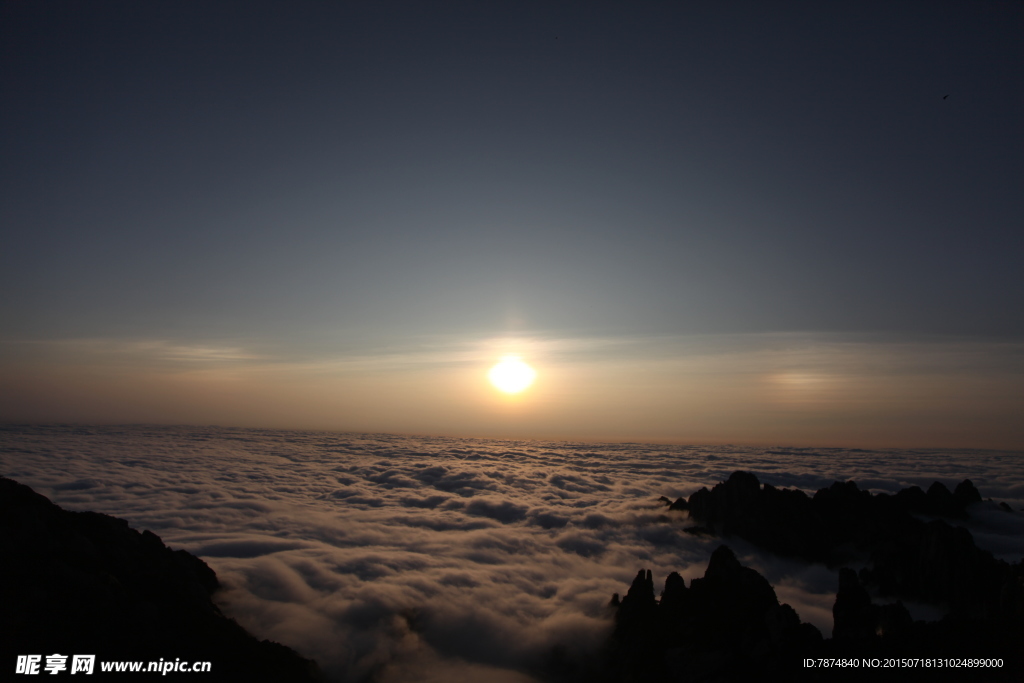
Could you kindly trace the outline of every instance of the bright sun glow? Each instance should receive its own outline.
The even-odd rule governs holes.
[[[506,356],[488,372],[488,376],[492,384],[501,391],[507,393],[518,393],[529,387],[533,382],[536,376],[536,372],[517,356]]]

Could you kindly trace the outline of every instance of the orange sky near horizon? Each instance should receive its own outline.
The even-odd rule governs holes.
[[[23,348],[17,362],[0,365],[0,414],[9,422],[152,423],[333,430],[497,438],[761,445],[1021,448],[1024,444],[1024,380],[1016,346],[945,343],[874,343],[771,335],[663,340],[608,340],[603,346],[588,340],[491,339],[464,344],[437,345],[418,352],[288,361],[231,348],[173,346],[159,343],[120,345],[94,341]],[[518,394],[501,393],[488,380],[488,371],[517,344],[537,375],[533,384]]]

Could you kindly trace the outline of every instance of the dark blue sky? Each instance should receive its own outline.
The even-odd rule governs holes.
[[[1024,280],[1019,273],[1024,206],[1024,24],[1019,2],[844,3],[291,3],[175,2],[3,2],[2,61],[3,284],[8,335],[260,333],[274,327],[344,321],[399,331],[408,323],[435,329],[500,327],[510,311],[530,328],[649,329],[660,331],[869,330],[979,334],[1024,332]]]
[[[688,334],[829,333],[1020,340],[1024,332],[1024,279],[1020,274],[1024,212],[1024,11],[1020,2],[514,2],[6,1],[0,2],[0,268],[2,339],[12,342],[93,339],[152,340],[274,349],[281,356],[404,342],[423,335],[657,336]]]

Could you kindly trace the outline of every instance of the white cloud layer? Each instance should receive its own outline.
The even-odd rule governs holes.
[[[734,469],[747,469],[769,484],[814,490],[841,478],[878,492],[971,478],[982,494],[1024,509],[1024,454],[1015,451],[774,449],[505,441],[211,428],[213,427],[0,427],[1,473],[29,485],[64,507],[114,514],[206,559],[227,588],[219,597],[222,608],[260,638],[276,639],[315,659],[338,681],[353,681],[374,670],[384,682],[489,680],[524,683],[557,645],[571,657],[584,657],[598,647],[611,628],[606,606],[613,591],[623,593],[640,567],[653,569],[657,585],[673,569],[688,579],[702,574],[711,551],[720,541],[683,534],[683,517],[655,503],[658,496],[673,498],[725,479]],[[731,542],[743,562],[760,570],[803,618],[830,634],[836,572],[770,556],[742,542]],[[970,526],[979,544],[1008,559],[1024,555],[1024,514],[1010,515],[985,502],[974,507]]]

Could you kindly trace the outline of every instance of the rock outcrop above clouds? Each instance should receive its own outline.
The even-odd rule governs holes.
[[[13,672],[18,655],[69,655],[96,655],[95,677],[102,677],[100,661],[210,661],[210,673],[193,673],[205,680],[257,681],[315,681],[321,679],[317,665],[284,646],[270,641],[259,641],[221,613],[210,597],[219,586],[215,573],[202,560],[182,550],[170,550],[153,532],[132,530],[124,520],[98,513],[67,511],[18,482],[0,476],[0,664],[7,673]]]
[[[823,642],[815,657],[864,661],[894,662],[918,659],[931,661],[930,665],[917,664],[912,669],[901,666],[887,672],[891,679],[903,681],[951,681],[1018,682],[1024,675],[1024,621],[1021,617],[1020,604],[1021,588],[1024,584],[1024,563],[1010,567],[1015,579],[1015,609],[984,617],[952,613],[937,621],[915,621],[901,601],[878,604],[872,600],[865,586],[852,569],[842,567],[833,612],[834,622],[833,637]],[[864,671],[845,671],[839,680],[863,680]]]
[[[779,489],[759,482],[754,474],[737,470],[726,481],[669,504],[672,510],[686,510],[698,526],[686,529],[694,534],[738,537],[778,554],[839,568],[832,637],[824,640],[787,605],[779,605],[770,584],[753,569],[742,567],[725,545],[714,552],[704,578],[692,580],[689,590],[677,573],[670,574],[660,602],[654,601],[652,576],[641,571],[624,600],[617,601],[616,630],[610,648],[625,680],[741,680],[756,673],[819,681],[825,678],[799,663],[809,658],[847,658],[863,663],[868,658],[998,659],[1002,666],[967,672],[959,667],[939,671],[934,667],[898,671],[901,680],[954,680],[1017,681],[1024,670],[1024,560],[1012,565],[977,547],[969,530],[945,521],[967,519],[969,505],[983,500],[969,479],[952,490],[936,482],[925,492],[915,486],[892,495],[862,492],[853,481],[836,483],[809,496],[799,490]],[[901,599],[929,602],[948,612],[936,622],[915,621]],[[828,680],[862,680],[865,671],[831,669]],[[843,565],[854,561],[864,565],[859,573]],[[872,600],[871,594],[888,597],[884,603]]]
[[[945,604],[956,614],[981,618],[1008,613],[1003,594],[1012,590],[1016,579],[1012,565],[977,547],[969,530],[939,518],[966,519],[968,505],[981,501],[981,496],[969,479],[958,484],[953,492],[937,481],[925,492],[914,486],[892,495],[863,491],[853,481],[837,482],[809,496],[799,489],[781,489],[759,482],[754,474],[738,471],[711,489],[702,488],[690,496],[685,507],[697,525],[688,531],[739,537],[777,554],[836,567],[865,560],[869,563],[859,577],[881,594]]]
[[[694,578],[688,587],[678,573],[669,574],[659,600],[655,599],[653,578],[650,571],[640,571],[623,599],[613,596],[612,605],[616,608],[615,627],[609,646],[610,680],[733,680],[784,676],[797,668],[798,654],[814,649],[823,637],[814,626],[801,622],[795,611],[787,604],[780,604],[772,587],[756,570],[741,565],[730,548],[723,545],[713,552],[703,578]]]
[[[623,599],[614,594],[611,604],[615,617],[615,628],[606,648],[607,666],[602,681],[655,681],[681,683],[701,681],[794,680],[818,681],[875,679],[909,681],[1019,681],[1024,669],[1020,648],[1024,635],[1021,619],[1008,614],[982,619],[951,615],[937,622],[914,621],[902,602],[875,604],[854,570],[841,568],[833,612],[835,625],[828,640],[814,626],[802,622],[793,607],[779,602],[772,586],[756,570],[742,565],[729,547],[723,545],[713,552],[703,578],[694,578],[688,588],[679,573],[669,573],[659,600],[655,598],[654,578],[649,570],[640,570]],[[1020,606],[1021,565],[1015,566],[1018,590],[1012,597]],[[984,666],[952,664],[964,660],[990,662]],[[847,662],[842,666],[818,662]]]

